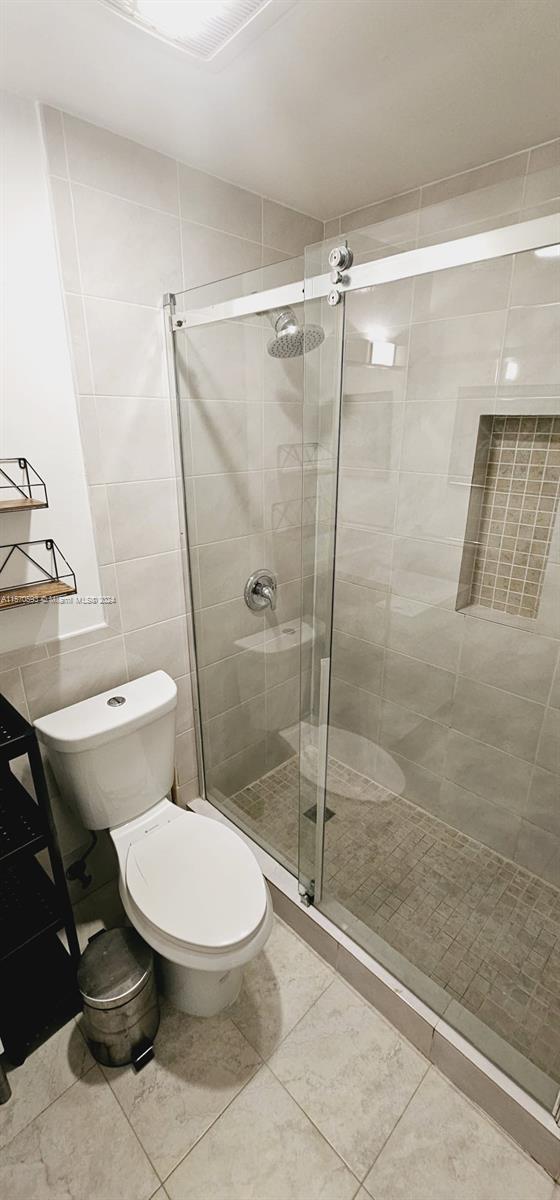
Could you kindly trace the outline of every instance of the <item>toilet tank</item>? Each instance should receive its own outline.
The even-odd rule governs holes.
[[[88,829],[113,828],[141,815],[168,794],[173,783],[177,689],[174,681],[164,671],[157,671],[38,719],[35,724],[39,739],[45,748],[62,795]]]

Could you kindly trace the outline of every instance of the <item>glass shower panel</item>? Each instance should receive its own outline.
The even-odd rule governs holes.
[[[560,665],[560,522],[558,514],[560,467],[560,346],[558,257],[532,251],[401,280],[346,294],[338,501],[336,520],[325,813],[314,851],[324,845],[316,903],[411,989],[550,1109],[560,1084]]]
[[[192,595],[193,642],[196,648],[199,713],[199,734],[206,796],[294,873],[297,868],[299,801],[299,715],[302,637],[303,375],[303,358],[273,358],[268,349],[274,332],[266,315],[252,315],[177,329],[173,338],[179,403]],[[284,283],[302,270],[301,259],[176,296],[175,310],[191,311]],[[276,583],[275,608],[250,609],[244,595],[247,579],[258,570],[267,570]],[[303,304],[293,306],[296,320],[303,317]]]

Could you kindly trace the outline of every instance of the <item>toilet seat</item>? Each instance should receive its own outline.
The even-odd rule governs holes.
[[[268,895],[263,875],[253,854],[243,840],[224,825],[197,814],[174,809],[174,819],[152,829],[146,836],[131,842],[128,848],[124,873],[127,891],[134,908],[152,930],[188,952],[213,955],[241,949],[255,938],[267,915]]]

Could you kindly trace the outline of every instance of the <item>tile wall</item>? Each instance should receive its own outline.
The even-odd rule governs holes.
[[[555,521],[536,619],[479,609],[476,615],[456,611],[471,478],[480,416],[547,418],[560,415],[560,272],[558,260],[530,253],[376,287],[372,292],[348,295],[334,624],[332,723],[345,732],[346,762],[547,880],[560,884],[560,521]],[[360,260],[557,211],[560,192],[560,141],[400,196],[328,223],[327,236],[344,232]],[[396,365],[392,369],[359,365],[358,342],[382,337],[396,345]]]
[[[176,763],[182,803],[198,790],[186,618],[187,608],[181,566],[181,532],[161,307],[163,294],[290,257],[323,233],[321,223],[47,106],[42,115],[86,469],[104,594],[114,595],[117,603],[109,608],[111,625],[101,633],[19,650],[0,659],[0,688],[30,719],[162,667],[176,679],[179,691]],[[249,441],[252,436],[251,414],[238,405],[235,417],[226,427],[235,456],[243,455],[242,412]],[[229,507],[226,476],[222,481],[213,474],[208,502],[223,514]],[[58,817],[67,850],[83,843],[83,834],[59,807]],[[201,472],[219,469],[197,440],[195,449]],[[219,411],[220,427],[226,429],[225,409]],[[230,514],[227,535],[235,533]]]

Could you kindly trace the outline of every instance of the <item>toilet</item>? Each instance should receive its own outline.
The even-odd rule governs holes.
[[[271,931],[273,916],[269,890],[253,852],[240,836],[219,821],[180,809],[168,799],[174,775],[176,684],[164,671],[158,671],[38,719],[35,725],[64,799],[89,830],[108,829],[118,855],[120,899],[132,924],[159,957],[162,991],[178,1009],[197,1016],[212,1016],[234,1002],[241,988],[243,966],[263,948]]]

